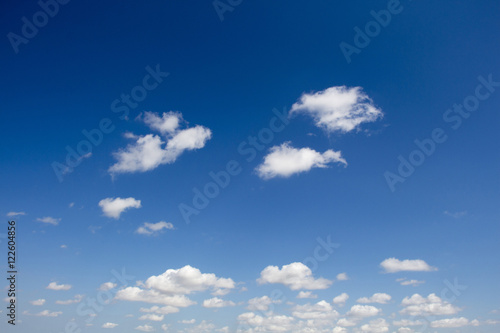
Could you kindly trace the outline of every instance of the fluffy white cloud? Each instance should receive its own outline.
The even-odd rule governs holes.
[[[203,148],[212,135],[210,129],[199,125],[189,128],[181,130],[179,127],[183,116],[179,113],[163,113],[162,117],[147,111],[141,119],[153,130],[159,131],[165,137],[166,145],[159,135],[150,134],[139,136],[128,133],[124,136],[135,141],[124,149],[118,151],[112,154],[118,161],[108,169],[112,175],[122,173],[145,172],[156,168],[160,165],[174,163],[182,153],[187,150],[193,150]]]
[[[264,317],[256,314],[252,312],[247,312],[249,313],[244,313],[238,316],[239,325],[240,325],[237,332],[291,332],[295,318],[283,315],[272,315]]]
[[[48,310],[44,310],[36,314],[36,316],[47,317],[57,317],[63,313],[61,312],[52,312]]]
[[[203,301],[203,307],[208,308],[219,308],[231,306],[235,306],[236,305],[234,302],[230,301],[226,301],[222,299],[215,297],[214,298],[208,299]]]
[[[402,302],[401,305],[405,307],[404,309],[400,311],[401,314],[405,314],[413,316],[444,315],[451,315],[456,314],[461,309],[453,305],[446,301],[444,301],[433,293],[427,296],[429,297],[424,297],[418,294],[415,294],[410,297],[405,297]]]
[[[315,293],[314,295],[311,291],[304,292],[306,291],[300,291],[298,295],[297,294],[297,298],[302,299],[308,299],[306,298],[314,299],[318,297]]]
[[[112,282],[106,282],[100,285],[99,290],[103,291],[107,291],[117,287],[117,284]]]
[[[361,330],[364,332],[369,333],[381,333],[388,332],[389,330],[389,326],[385,319],[381,318],[379,318],[368,322],[370,323],[361,326]]]
[[[349,299],[349,295],[347,293],[343,293],[333,298],[333,303],[338,305],[343,306],[348,299]]]
[[[469,320],[463,317],[459,317],[461,318],[450,318],[432,321],[431,323],[431,327],[436,328],[456,328],[465,326],[469,325]]]
[[[404,319],[397,321],[393,321],[392,325],[393,324],[395,326],[420,326],[424,325],[424,322],[419,320],[414,320],[416,321],[405,319]]]
[[[249,300],[247,309],[253,311],[268,311],[270,305],[273,304],[278,304],[282,302],[279,300],[274,300],[267,296],[263,296],[261,297],[257,297]]]
[[[192,320],[183,320],[179,321],[179,323],[186,324],[193,324],[197,321],[194,319],[190,319]]]
[[[102,327],[103,328],[110,329],[114,328],[118,326],[118,324],[109,322],[107,322],[103,324]]]
[[[57,225],[58,225],[61,220],[60,218],[55,218],[47,216],[48,217],[38,218],[37,217],[36,221],[48,224]]]
[[[32,305],[37,306],[41,306],[45,304],[46,300],[44,299],[38,299],[36,300],[35,300],[28,302]]]
[[[361,318],[366,317],[374,316],[378,315],[381,311],[381,310],[373,306],[367,305],[354,305],[347,314],[348,316]]]
[[[293,308],[292,313],[293,316],[302,319],[333,319],[338,317],[339,313],[335,310],[333,308],[331,304],[323,300],[316,303],[317,304],[312,304],[298,305]]]
[[[326,168],[331,163],[340,163],[346,165],[348,164],[342,157],[340,151],[327,150],[323,154],[309,148],[304,148],[298,149],[291,146],[288,141],[280,146],[275,146],[270,149],[270,153],[264,157],[263,163],[256,168],[256,170],[259,176],[264,179],[270,179],[276,177],[289,177],[295,174],[308,171],[314,168]]]
[[[435,271],[438,269],[429,265],[423,260],[418,259],[414,260],[401,260],[394,258],[388,258],[383,261],[380,265],[384,269],[386,273],[394,273],[402,271]]]
[[[13,212],[9,212],[5,215],[9,217],[22,216],[26,215],[26,213],[24,212],[17,212],[11,211]]]
[[[161,222],[153,223],[144,223],[144,225],[140,227],[136,230],[136,233],[146,235],[150,235],[157,234],[163,230],[163,229],[170,230],[174,229],[173,223],[169,223],[164,221],[159,221]]]
[[[141,325],[136,327],[135,329],[140,331],[147,332],[152,332],[156,330],[151,326],[146,324],[147,325]]]
[[[339,273],[336,277],[338,281],[344,281],[349,280],[349,278],[347,274],[345,273]]]
[[[79,303],[82,301],[84,296],[82,295],[75,295],[73,299],[62,301],[58,300],[54,303],[61,305],[67,305]]]
[[[160,315],[152,313],[148,313],[150,314],[141,315],[143,316],[139,317],[139,320],[143,320],[158,321],[162,321],[164,319],[164,315]]]
[[[132,197],[126,198],[122,198],[118,197],[116,198],[108,198],[102,199],[99,203],[104,215],[108,217],[118,219],[123,212],[131,208],[137,208],[135,209],[141,208],[141,201],[136,199]]]
[[[391,296],[385,293],[376,293],[369,297],[363,297],[358,299],[357,302],[360,303],[373,303],[386,304],[391,300]]]
[[[302,263],[298,262],[295,262],[288,265],[284,265],[281,269],[276,266],[268,266],[261,272],[260,277],[257,281],[260,284],[275,283],[279,283],[288,287],[292,290],[301,290],[299,289],[313,290],[326,289],[330,287],[333,282],[324,278],[314,279],[311,269]]]
[[[350,318],[342,318],[337,321],[337,325],[340,327],[349,327],[356,326],[358,323],[358,321],[354,319]]]
[[[46,288],[46,289],[53,290],[68,290],[72,288],[72,286],[70,285],[63,284],[59,284],[56,282],[51,282]]]
[[[188,307],[197,303],[182,295],[168,295],[164,293],[160,292],[156,290],[145,290],[138,287],[128,287],[118,291],[114,297],[119,300],[130,301],[135,301],[156,304],[161,304],[176,307]]]
[[[319,92],[308,94],[303,94],[298,102],[292,105],[290,115],[297,113],[310,115],[314,119],[316,126],[326,129],[329,132],[336,132],[347,133],[359,127],[362,123],[373,122],[382,117],[383,115],[382,111],[373,105],[372,100],[363,92],[361,87],[357,87],[349,88],[345,86],[335,86]]]
[[[398,279],[401,285],[406,286],[411,286],[415,287],[421,284],[425,283],[425,281],[421,280],[408,280],[404,279],[400,280]]]

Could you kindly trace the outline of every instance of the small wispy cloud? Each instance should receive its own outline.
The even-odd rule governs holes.
[[[36,221],[48,224],[57,225],[58,225],[61,220],[61,218],[55,218],[47,216],[48,217],[38,218],[37,217]]]
[[[467,211],[463,211],[455,212],[444,211],[445,216],[446,215],[457,219],[462,217],[466,215],[467,215]]]
[[[7,212],[6,216],[10,217],[19,216],[23,216],[27,214],[24,212],[16,212],[12,211],[8,213]]]

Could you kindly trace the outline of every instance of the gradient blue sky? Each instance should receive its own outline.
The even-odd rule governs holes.
[[[86,2],[70,1],[15,52],[8,33],[22,35],[23,17],[31,21],[40,8],[36,1],[3,1],[0,25],[3,34],[1,96],[1,210],[5,222],[0,233],[6,233],[8,219],[17,219],[18,288],[16,328],[7,325],[6,308],[2,307],[0,328],[15,332],[64,332],[69,321],[85,332],[107,332],[104,323],[115,323],[117,332],[160,331],[165,324],[169,332],[197,332],[236,331],[248,312],[270,321],[279,316],[290,317],[294,324],[284,331],[305,332],[304,319],[294,315],[302,305],[325,301],[340,314],[326,313],[327,322],[313,321],[310,332],[343,332],[337,320],[348,317],[356,322],[344,332],[374,332],[383,319],[382,332],[497,332],[500,319],[499,201],[500,197],[499,119],[500,87],[494,90],[456,130],[443,117],[449,109],[475,93],[481,77],[500,82],[498,1],[448,1],[430,2],[400,0],[400,12],[348,63],[339,46],[343,42],[354,45],[355,28],[374,20],[369,11],[386,9],[391,1],[243,1],[219,17],[212,1]],[[154,304],[115,299],[102,306],[95,317],[81,316],[77,307],[98,295],[100,286],[114,278],[112,271],[125,269],[133,278],[129,285],[187,265],[236,283],[227,295],[213,296],[208,285],[185,295],[197,303],[156,321],[138,319]],[[340,86],[359,87],[382,116],[343,133],[318,127],[310,114],[290,115],[287,125],[249,162],[238,150],[239,145],[269,126],[276,112],[289,112],[301,96]],[[162,164],[148,171],[110,175],[109,168],[118,161],[112,155],[132,142],[123,134],[146,135],[155,132],[137,117],[147,111],[159,114],[177,110],[185,120],[181,129],[203,126],[212,134],[200,148],[181,153],[173,163]],[[313,291],[317,299],[296,299],[299,289],[292,291],[286,283],[269,284],[256,281],[266,267],[290,265],[314,257],[319,240],[329,238],[340,246],[311,269],[314,279],[325,278],[333,284]],[[296,149],[309,148],[317,152],[340,151],[347,164],[331,163],[286,177],[264,179],[257,169],[273,151],[287,142]],[[464,317],[468,323],[452,328],[410,326],[404,331],[393,322],[411,317],[404,313],[403,298],[418,294],[425,298],[434,293],[441,298],[441,305],[456,309],[451,314],[410,318],[429,322]],[[180,204],[192,205],[193,188],[202,189],[211,179],[208,173],[223,170],[231,159],[237,161],[242,171],[187,224],[179,209]],[[388,186],[385,172],[397,173],[400,155],[407,159],[417,147],[413,141],[429,138],[434,129],[441,128],[447,136],[404,183]],[[58,178],[52,162],[65,163],[67,145],[74,149],[85,137],[81,131],[94,129],[107,117],[115,128],[71,171]],[[170,74],[122,120],[112,107],[113,101],[142,83],[149,66]],[[99,204],[104,198],[140,199],[141,207],[123,211],[117,220],[105,215]],[[350,313],[360,297],[367,297],[384,292],[392,297],[386,304],[368,304],[380,310],[376,315],[362,318]],[[432,268],[388,273],[380,264],[389,258],[423,261]],[[249,299],[271,295],[276,288],[283,293],[273,312],[247,309]],[[151,235],[136,233],[139,227],[164,220],[174,226]],[[235,305],[208,309],[202,301],[217,297]],[[455,279],[465,288],[454,298],[446,289]],[[333,303],[333,298],[345,292],[350,296],[345,305]],[[73,286],[68,290],[46,289],[50,282]],[[426,281],[416,286],[401,285],[399,279]],[[1,238],[4,255],[0,268],[6,272],[6,243]],[[84,294],[78,303],[66,305],[55,302],[73,299]],[[114,296],[126,287],[119,284],[109,292]],[[338,281],[339,273],[347,273],[348,280]],[[44,298],[43,306],[31,304]],[[194,318],[195,324],[179,323]]]

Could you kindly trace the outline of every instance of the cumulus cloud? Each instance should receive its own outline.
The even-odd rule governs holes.
[[[410,297],[405,297],[400,305],[406,307],[400,311],[401,314],[405,314],[413,316],[447,315],[451,315],[456,314],[461,309],[453,305],[446,301],[444,301],[433,293],[425,297],[418,294],[415,294]]]
[[[248,305],[247,309],[253,311],[268,311],[270,305],[273,304],[277,304],[281,303],[281,301],[272,299],[270,297],[266,296],[261,296],[263,297],[259,297],[253,298],[248,301]]]
[[[179,323],[186,324],[193,324],[197,321],[194,319],[190,319],[192,320],[183,320],[179,321]]]
[[[360,303],[373,303],[386,304],[391,300],[391,296],[385,293],[376,293],[369,297],[363,297],[358,299],[357,302]]]
[[[374,316],[378,315],[381,311],[381,310],[373,306],[367,305],[353,305],[347,315],[353,317],[358,317],[360,318]]]
[[[136,233],[144,235],[155,235],[159,233],[164,229],[169,230],[173,230],[174,228],[173,224],[168,222],[162,221],[155,223],[144,223],[143,226],[139,227],[136,231]]]
[[[145,324],[147,325],[141,325],[136,327],[135,329],[143,332],[153,332],[155,330],[152,326]]]
[[[63,284],[59,284],[56,282],[51,282],[46,288],[46,289],[53,290],[68,290],[72,288],[72,286],[71,285]]]
[[[9,217],[22,216],[26,215],[26,213],[24,212],[16,212],[13,211],[9,212],[5,215]]]
[[[135,209],[141,208],[141,201],[136,199],[132,197],[126,198],[122,198],[118,197],[116,198],[108,198],[102,199],[99,203],[104,215],[111,218],[118,219],[123,212],[131,208],[137,208]]]
[[[164,315],[160,315],[152,313],[148,313],[150,314],[141,315],[143,316],[139,317],[139,320],[143,320],[158,321],[162,321],[164,319]]]
[[[331,163],[340,163],[346,165],[348,164],[342,157],[340,151],[327,150],[323,153],[320,153],[310,148],[304,148],[298,149],[291,146],[288,141],[280,146],[275,146],[270,149],[270,153],[264,157],[264,161],[256,169],[258,175],[263,179],[270,179],[276,177],[289,177],[295,174],[309,171],[313,168],[326,168]]]
[[[208,308],[219,308],[231,306],[235,306],[236,305],[235,303],[231,301],[227,301],[216,297],[209,299],[203,301],[203,307]]]
[[[160,275],[149,277],[144,283],[140,283],[139,287],[127,287],[118,291],[115,298],[119,300],[132,301],[137,301],[176,307],[187,307],[197,303],[185,296],[191,293],[205,291],[209,289],[214,290],[231,290],[236,287],[236,283],[230,278],[221,278],[211,273],[202,273],[196,268],[187,265],[179,269],[169,269]]]
[[[347,274],[345,273],[339,273],[336,277],[338,281],[344,281],[349,280],[349,278]]]
[[[261,272],[261,276],[257,281],[259,284],[276,283],[282,284],[288,287],[292,290],[301,290],[299,289],[313,290],[326,289],[330,287],[333,282],[324,278],[315,279],[310,268],[300,262],[296,262],[288,265],[284,265],[281,269],[276,266],[268,266]]]
[[[208,128],[198,125],[194,127],[184,129],[180,129],[180,125],[182,121],[182,114],[173,112],[165,113],[160,117],[158,114],[147,112],[140,118],[153,130],[160,132],[166,142],[160,136],[153,134],[149,134],[142,136],[137,136],[128,132],[125,137],[134,141],[125,148],[113,153],[117,162],[109,168],[109,172],[113,175],[123,173],[145,172],[156,168],[161,165],[173,163],[184,151],[200,149],[204,147],[206,143],[211,137],[212,133]]]
[[[293,308],[292,313],[293,316],[302,319],[333,319],[338,317],[339,313],[335,310],[333,308],[331,304],[323,300],[313,304],[297,305]]]
[[[436,328],[456,328],[465,326],[469,325],[469,320],[463,317],[459,317],[461,318],[450,318],[432,321],[431,323],[431,327]]]
[[[238,316],[238,319],[240,326],[249,328],[250,329],[244,332],[289,332],[292,330],[294,319],[293,317],[282,315],[272,315],[263,317],[252,312],[247,312],[249,313],[244,313]]]
[[[343,293],[333,298],[333,303],[339,305],[339,306],[343,306],[348,299],[349,299],[349,295],[347,293]]]
[[[179,312],[179,308],[172,306],[165,306],[161,307],[157,306],[153,306],[150,308],[141,308],[140,310],[141,312],[150,313],[154,313],[162,315],[170,314]]]
[[[435,271],[438,269],[429,265],[423,260],[418,259],[414,260],[401,260],[394,258],[388,258],[383,261],[380,265],[385,271],[387,273],[394,273],[402,271]]]
[[[317,127],[323,128],[331,133],[335,132],[346,133],[358,128],[363,123],[373,122],[383,116],[382,111],[375,106],[370,98],[363,92],[361,87],[355,87],[349,88],[345,86],[336,86],[314,93],[307,93],[303,94],[298,102],[292,105],[289,115],[298,114],[305,114],[311,116],[314,120]]]
[[[403,278],[404,279],[397,279],[396,281],[400,283],[403,286],[411,286],[415,287],[420,285],[421,284],[425,283],[425,281],[421,280],[417,280],[411,279],[413,280],[407,280]]]
[[[389,330],[389,325],[386,321],[386,320],[382,318],[378,318],[369,322],[370,323],[361,326],[361,330],[364,332],[369,333],[381,333],[388,332]]]
[[[304,292],[306,291],[300,291],[298,295],[297,294],[297,298],[302,299],[314,299],[318,297],[315,293],[314,295],[311,291]]]
[[[117,284],[112,282],[106,282],[100,285],[99,290],[103,291],[107,291],[117,287]]]
[[[60,218],[55,218],[47,216],[48,217],[38,218],[37,217],[36,221],[48,224],[54,225],[58,225],[61,220]]]
[[[46,300],[44,299],[39,299],[31,301],[30,300],[30,304],[36,306],[41,306],[45,304]]]
[[[35,316],[48,317],[57,317],[63,313],[61,312],[52,312],[48,310],[44,310],[36,314],[35,315]]]
[[[67,305],[79,303],[82,301],[84,296],[82,295],[75,295],[73,299],[62,301],[58,300],[54,303],[61,305]]]
[[[102,327],[103,328],[110,329],[114,328],[118,326],[118,324],[109,322],[107,322],[103,324]]]

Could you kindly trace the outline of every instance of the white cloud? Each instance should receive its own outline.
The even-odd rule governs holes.
[[[462,217],[466,215],[467,215],[467,211],[454,212],[444,211],[444,214],[457,219]]]
[[[456,314],[461,309],[453,305],[446,301],[444,301],[433,293],[427,296],[429,297],[424,297],[418,294],[415,294],[410,297],[405,297],[402,302],[401,305],[405,307],[404,309],[400,311],[401,314],[405,314],[413,316],[438,315],[451,315]]]
[[[378,315],[381,311],[381,310],[373,306],[367,305],[353,305],[347,315],[349,316],[361,318],[366,317],[374,316]]]
[[[364,332],[369,333],[381,333],[388,332],[389,330],[389,326],[387,322],[383,318],[379,318],[368,322],[370,323],[361,326],[361,330]]]
[[[139,317],[139,320],[143,320],[158,321],[162,321],[164,319],[164,315],[160,315],[152,313],[148,313],[150,314],[141,315],[143,316]]]
[[[16,212],[13,211],[9,212],[5,215],[9,217],[22,216],[26,215],[26,213],[24,212]]]
[[[264,157],[263,163],[256,168],[256,170],[259,176],[264,179],[270,179],[276,177],[289,177],[295,174],[309,171],[313,168],[326,168],[331,163],[340,163],[346,165],[348,164],[342,157],[340,151],[327,150],[323,154],[309,148],[304,148],[298,149],[291,146],[288,141],[280,146],[275,146],[270,149],[270,153]]]
[[[259,297],[253,298],[248,301],[248,305],[247,309],[253,311],[268,311],[270,305],[273,304],[277,304],[281,303],[281,301],[272,299],[270,297],[266,296],[261,296],[263,297]]]
[[[456,328],[466,326],[469,324],[469,320],[463,317],[459,317],[461,318],[450,318],[432,321],[431,323],[431,327],[436,328]]]
[[[46,288],[46,289],[53,290],[68,290],[72,288],[72,286],[71,285],[61,284],[57,284],[57,282],[51,282]]]
[[[164,229],[169,230],[173,230],[174,228],[173,224],[172,223],[168,223],[164,221],[159,221],[161,222],[153,223],[144,223],[144,225],[140,227],[136,230],[136,233],[146,235],[150,235],[157,234],[163,230]]]
[[[102,327],[103,328],[110,329],[114,328],[118,326],[118,324],[109,322],[107,322],[103,324]]]
[[[56,304],[63,305],[67,305],[79,303],[82,301],[84,296],[82,295],[75,295],[73,299],[62,301],[59,300],[55,302]]]
[[[135,329],[140,331],[147,332],[152,332],[156,330],[151,326],[146,324],[147,325],[141,325],[136,327]]]
[[[349,299],[349,295],[347,293],[343,293],[333,298],[333,303],[338,305],[343,306],[348,299]]]
[[[345,86],[336,86],[315,93],[307,94],[303,94],[298,102],[292,105],[290,114],[299,113],[310,115],[314,119],[316,126],[326,129],[329,132],[336,132],[347,133],[359,127],[362,123],[373,122],[382,117],[383,115],[382,111],[373,105],[372,100],[363,92],[361,87],[357,87],[349,88]]]
[[[178,308],[174,306],[165,306],[161,307],[157,306],[153,306],[150,308],[141,308],[140,310],[141,312],[150,313],[154,313],[158,314],[163,315],[174,313],[176,313],[180,311],[179,308]]]
[[[301,290],[299,289],[313,290],[326,289],[330,287],[333,282],[324,278],[315,279],[309,267],[299,262],[295,262],[288,265],[284,265],[281,269],[276,266],[268,266],[261,272],[260,277],[257,281],[259,284],[276,283],[282,284],[288,287],[292,290]]]
[[[349,278],[347,274],[345,273],[341,273],[336,276],[336,277],[338,281],[344,281],[349,280]]]
[[[55,218],[47,216],[48,217],[38,218],[37,217],[36,221],[48,224],[57,225],[58,225],[61,220],[60,218]]]
[[[61,312],[52,312],[48,310],[44,310],[36,314],[36,316],[47,317],[57,317],[63,313]]]
[[[388,258],[383,261],[380,265],[383,269],[384,268],[386,273],[394,273],[402,271],[435,271],[438,269],[429,265],[424,261],[419,259],[413,260],[401,260],[394,258]]]
[[[99,203],[104,215],[108,217],[118,219],[123,212],[131,208],[137,208],[135,209],[141,208],[141,201],[136,199],[132,197],[126,198],[122,198],[118,197],[116,198],[108,198],[102,199]]]
[[[45,304],[46,300],[44,299],[39,299],[31,301],[30,300],[30,304],[36,306],[41,306]]]
[[[338,317],[339,313],[335,310],[333,308],[331,304],[323,300],[316,303],[317,304],[312,304],[298,305],[293,308],[292,313],[293,316],[302,319],[333,319]]]
[[[293,326],[294,318],[292,317],[281,315],[272,315],[264,317],[256,314],[252,312],[247,312],[249,313],[244,313],[238,316],[239,325],[245,327],[246,325],[249,329],[244,332],[290,332]]]
[[[149,134],[142,136],[138,136],[128,133],[125,136],[136,141],[125,148],[113,153],[118,162],[110,167],[109,171],[112,175],[122,173],[146,172],[154,169],[163,164],[169,164],[175,162],[178,157],[186,150],[193,150],[203,148],[212,135],[210,129],[199,125],[186,129],[180,130],[179,126],[183,116],[179,113],[163,113],[162,117],[150,112],[146,112],[142,118],[147,125],[152,129],[160,132],[166,139],[166,145],[159,135]]]
[[[373,303],[386,304],[391,300],[391,296],[385,293],[376,293],[369,297],[363,297],[358,299],[357,302],[360,303]]]
[[[219,308],[224,307],[233,306],[237,305],[234,302],[230,301],[226,301],[222,299],[215,297],[214,298],[208,299],[203,301],[203,307],[208,308]]]
[[[318,297],[315,293],[314,295],[311,291],[304,292],[306,291],[300,291],[298,295],[296,297],[300,299],[308,299],[306,298],[314,299]]]
[[[59,247],[65,249],[67,248],[67,245],[63,244]]]
[[[112,282],[106,282],[102,284],[101,285],[98,290],[105,291],[107,291],[117,287],[117,284]]]
[[[179,321],[179,323],[186,324],[193,324],[197,321],[194,319],[190,319],[192,320],[183,320]]]
[[[397,331],[397,333],[414,333],[415,331],[413,329],[406,327],[400,327]]]
[[[410,285],[415,287],[421,284],[425,283],[425,281],[421,280],[408,280],[402,279],[404,280],[398,281],[401,285],[406,286]]]
[[[175,307],[188,307],[197,303],[182,295],[168,295],[163,293],[156,290],[147,290],[141,289],[137,287],[128,287],[118,291],[114,297],[119,300],[143,302],[147,303],[168,305]]]
[[[393,324],[395,326],[420,326],[424,325],[424,322],[419,320],[411,321],[413,320],[403,319],[398,321],[393,321],[392,325]]]
[[[338,320],[336,325],[342,327],[349,327],[356,326],[358,323],[358,321],[356,320],[346,318],[342,318]]]

